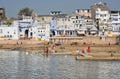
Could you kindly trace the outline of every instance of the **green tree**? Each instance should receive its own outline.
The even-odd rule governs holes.
[[[11,20],[7,20],[2,23],[6,25],[11,25],[12,23],[12,21]]]
[[[22,18],[22,15],[27,16],[32,16],[33,10],[27,7],[22,9],[21,9],[18,14],[18,18]]]

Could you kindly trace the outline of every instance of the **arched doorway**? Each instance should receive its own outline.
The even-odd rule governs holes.
[[[29,33],[28,29],[26,30],[25,31],[25,38],[28,38],[28,31]]]
[[[32,38],[33,37],[33,33],[31,32],[30,34],[30,38]]]
[[[30,34],[31,38],[33,35],[32,31]]]

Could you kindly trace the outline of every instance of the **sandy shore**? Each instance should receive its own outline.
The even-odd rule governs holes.
[[[5,41],[0,41],[0,49],[9,50],[13,50],[24,51],[30,53],[43,53],[44,51],[44,47],[46,46],[42,44],[38,41],[32,40],[3,40]],[[113,45],[111,44],[110,46],[106,44],[106,45],[101,44],[99,45],[95,44],[97,45],[90,45],[91,50],[89,54],[88,52],[88,54],[94,57],[107,57],[111,56],[112,53],[116,58],[116,56],[119,57],[120,55],[120,45]],[[78,48],[80,51],[84,50],[86,51],[89,45],[58,45],[60,46],[55,46],[55,53],[53,54],[70,54],[75,55],[77,54],[76,51]],[[49,47],[52,45],[46,45]]]
[[[0,47],[0,49],[14,50],[18,50],[32,52],[39,52],[40,53],[44,51],[44,49],[45,45],[35,44],[17,44],[19,45],[15,44],[1,44]],[[90,48],[91,48],[91,52],[88,54],[95,55],[96,56],[101,54],[102,52],[105,56],[106,53],[116,53],[114,54],[118,53],[119,55],[120,51],[120,45],[110,45],[112,46],[104,45],[91,45]],[[55,49],[56,53],[65,53],[69,52],[70,53],[74,53],[78,48],[80,51],[84,49],[86,51],[88,47],[88,45],[58,45],[60,46],[55,46]],[[46,45],[49,47],[50,47],[50,45]]]

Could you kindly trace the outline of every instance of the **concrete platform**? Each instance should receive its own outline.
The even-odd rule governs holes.
[[[78,56],[77,55],[76,60],[117,60],[115,61],[120,60],[120,57],[84,57]]]

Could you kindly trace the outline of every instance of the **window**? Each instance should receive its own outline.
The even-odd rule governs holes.
[[[0,29],[0,33],[3,33],[2,29]]]
[[[77,19],[80,17],[76,16],[76,20]]]
[[[70,19],[67,20],[70,21]]]
[[[20,30],[19,28],[19,32],[22,32],[21,28]]]
[[[10,38],[12,38],[12,35],[10,35]]]
[[[77,24],[77,19],[76,22]]]
[[[106,19],[103,20],[106,21]]]
[[[44,18],[42,18],[42,21],[44,21]]]
[[[65,22],[67,20],[65,17]]]
[[[79,14],[79,9],[77,11]]]
[[[113,21],[118,21],[118,18],[113,18]]]
[[[6,36],[9,37],[9,35]]]
[[[78,27],[78,24],[76,24],[76,27]]]

